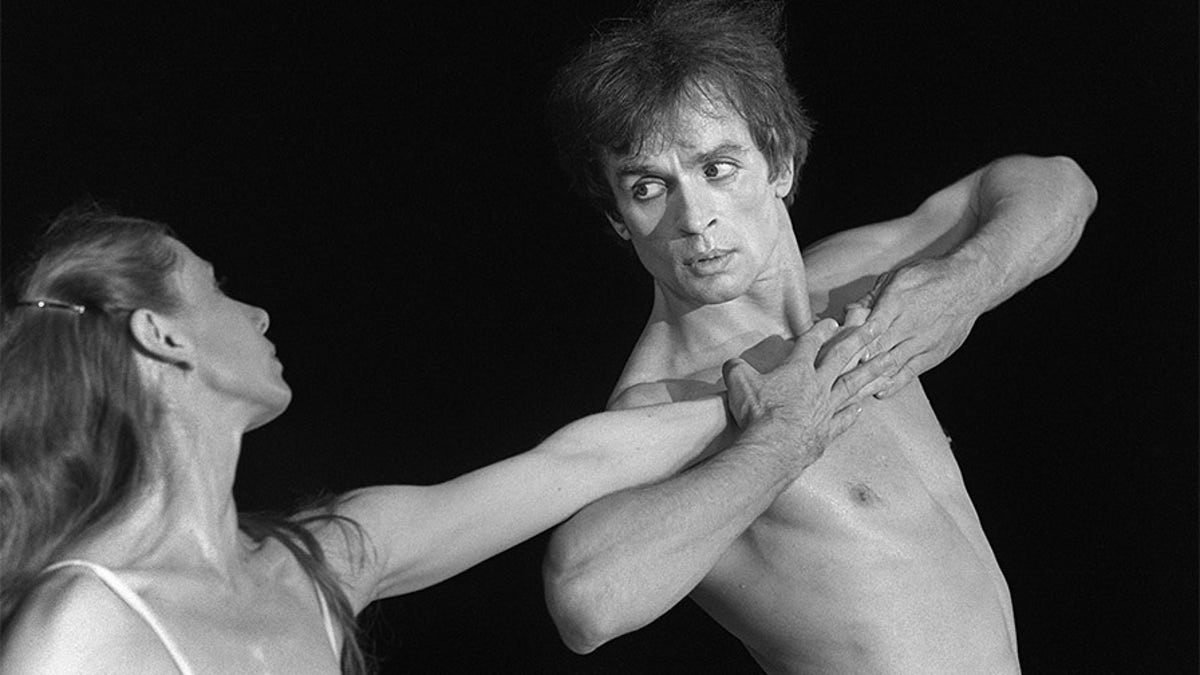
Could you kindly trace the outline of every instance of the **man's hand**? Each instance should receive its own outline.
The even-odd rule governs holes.
[[[739,358],[752,366],[760,373],[766,373],[778,367],[792,353],[796,339],[786,339],[779,335],[771,335],[740,354]],[[823,359],[825,354],[834,346],[854,333],[853,328],[863,325],[870,311],[856,304],[846,308],[844,321],[834,336],[822,345],[818,354],[818,360]],[[858,365],[853,362],[847,368]]]
[[[952,278],[944,272],[945,260],[931,259],[899,268],[881,276],[870,293],[846,307],[847,316],[869,310],[866,322],[858,330],[870,337],[864,362],[841,378],[847,390],[870,392],[880,399],[893,395],[920,375],[948,357],[962,345],[979,315],[973,300],[975,291],[959,277]]]
[[[849,388],[846,380],[838,377],[862,357],[869,336],[860,330],[849,330],[838,336],[839,326],[835,320],[827,319],[819,322],[796,340],[795,345],[777,367],[763,374],[743,358],[732,359],[724,365],[724,377],[728,392],[728,405],[738,424],[744,429],[769,421],[779,421],[785,431],[776,439],[808,455],[806,465],[820,456],[828,442],[842,433],[856,420],[861,410],[858,390]],[[772,351],[776,353],[787,343],[780,338],[769,338],[746,355],[756,359]],[[823,349],[836,335],[840,338],[827,349]]]

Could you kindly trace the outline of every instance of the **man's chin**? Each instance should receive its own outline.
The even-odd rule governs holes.
[[[685,297],[690,301],[699,305],[719,305],[737,299],[744,294],[746,290],[729,283],[711,283],[702,285],[693,285],[686,289]]]

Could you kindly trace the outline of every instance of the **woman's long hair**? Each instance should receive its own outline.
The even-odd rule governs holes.
[[[152,439],[163,415],[158,398],[144,387],[134,355],[139,348],[129,329],[130,312],[142,307],[171,315],[182,303],[172,276],[177,258],[167,239],[174,234],[162,223],[117,215],[93,204],[65,211],[45,231],[26,270],[18,277],[14,295],[20,303],[5,309],[0,334],[0,553],[0,624],[7,625],[43,570],[83,538],[117,519],[163,466]],[[348,600],[326,564],[319,544],[305,528],[308,522],[259,517],[244,519],[243,527],[256,541],[272,535],[287,545],[323,592],[345,635],[341,661],[346,672],[363,672],[363,657],[355,638],[355,624]],[[22,304],[29,301],[47,301],[47,306]]]

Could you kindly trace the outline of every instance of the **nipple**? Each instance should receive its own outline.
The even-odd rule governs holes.
[[[848,485],[848,490],[852,503],[864,507],[871,507],[879,505],[882,501],[880,497],[866,484],[861,483],[853,483]]]

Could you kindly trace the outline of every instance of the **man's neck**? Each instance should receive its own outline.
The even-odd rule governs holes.
[[[766,265],[750,288],[742,296],[720,304],[698,305],[675,297],[659,283],[655,282],[655,298],[650,323],[660,322],[668,329],[678,343],[674,348],[696,354],[746,340],[748,336],[756,336],[755,341],[771,335],[782,335],[790,339],[807,330],[812,322],[803,262],[794,234],[789,228],[783,232]]]

